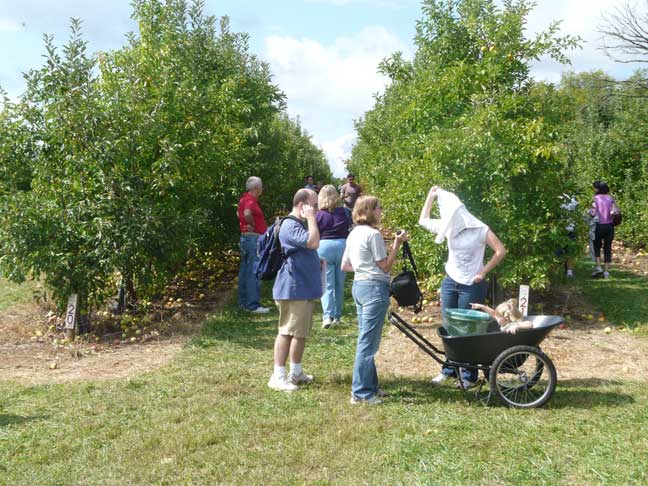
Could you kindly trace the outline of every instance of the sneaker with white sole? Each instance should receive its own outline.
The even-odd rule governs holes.
[[[465,379],[461,379],[461,380],[457,382],[457,388],[461,389],[463,383],[463,389],[466,390],[473,388],[477,386],[477,382],[470,381]]]
[[[383,403],[383,401],[375,395],[367,399],[364,399],[358,398],[353,395],[352,394],[350,401],[351,404],[362,404],[362,403],[370,405],[377,405]]]
[[[610,276],[609,272],[605,271],[604,273],[603,271],[603,278],[606,279],[610,278]]]
[[[297,375],[290,373],[288,376],[287,381],[293,385],[308,384],[313,382],[315,376],[306,374],[302,370],[301,374]]]
[[[322,328],[324,329],[328,329],[330,328],[333,321],[328,317],[327,317],[323,319]]]
[[[592,278],[597,278],[602,276],[603,275],[603,271],[600,267],[596,267],[592,273]]]
[[[277,376],[273,374],[270,379],[268,383],[268,387],[275,390],[286,392],[292,392],[298,390],[298,386],[294,384],[289,382],[287,376]]]
[[[446,381],[451,378],[451,377],[442,373],[441,373],[430,381],[433,386],[438,386],[445,382]]]
[[[258,314],[266,314],[270,312],[270,309],[262,306],[260,306],[255,309],[251,310],[250,311],[250,312]]]

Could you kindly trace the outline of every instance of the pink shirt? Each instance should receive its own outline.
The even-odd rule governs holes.
[[[607,194],[598,194],[594,196],[591,215],[598,217],[598,224],[611,224],[612,222],[611,211],[614,201],[612,197]]]

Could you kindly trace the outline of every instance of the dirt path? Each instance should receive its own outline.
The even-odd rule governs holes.
[[[19,304],[0,313],[0,380],[13,380],[24,384],[57,383],[75,380],[100,380],[132,377],[137,374],[155,369],[169,362],[190,338],[199,331],[208,315],[219,310],[230,298],[233,291],[228,289],[197,306],[180,310],[173,314],[169,332],[146,342],[124,343],[114,344],[111,340],[94,343],[81,342],[64,345],[53,345],[52,333],[48,333],[47,310],[35,304]]]
[[[35,304],[18,304],[0,313],[0,380],[13,380],[27,384],[64,382],[74,380],[96,380],[126,378],[157,368],[169,362],[193,334],[199,331],[207,315],[219,310],[234,292],[230,289],[211,296],[199,305],[176,312],[169,333],[147,342],[112,344],[114,343],[53,345],[52,335],[48,335],[47,310]],[[545,303],[544,313],[557,313],[574,316],[564,329],[555,329],[543,343],[542,347],[555,363],[560,379],[584,379],[645,381],[648,374],[648,340],[614,328],[608,335],[605,330],[609,325],[601,315],[592,315],[590,307],[574,289],[558,288],[553,302]],[[392,326],[383,342],[377,360],[380,369],[397,375],[428,377],[436,376],[439,369],[437,363]],[[615,248],[615,267],[644,276],[648,274],[648,254]],[[433,304],[426,307],[422,315],[432,322],[418,323],[414,326],[432,342],[442,348],[436,333],[439,321],[439,308]],[[403,315],[410,324],[414,315],[404,310]]]

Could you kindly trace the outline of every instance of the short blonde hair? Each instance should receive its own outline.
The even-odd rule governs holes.
[[[380,207],[378,198],[374,196],[360,196],[356,201],[353,209],[352,216],[353,222],[358,225],[368,225],[373,227],[378,223],[378,219],[376,215],[376,209]]]
[[[513,298],[506,301],[498,305],[495,309],[496,313],[506,318],[511,322],[522,320],[523,317],[521,313],[518,308],[518,300]]]
[[[324,210],[331,210],[335,208],[339,200],[339,196],[337,191],[333,185],[328,184],[323,186],[320,190],[318,197],[318,205],[319,209]]]

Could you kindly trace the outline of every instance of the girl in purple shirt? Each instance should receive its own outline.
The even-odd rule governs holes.
[[[339,325],[342,314],[345,274],[341,269],[341,263],[352,222],[344,208],[338,206],[339,196],[334,186],[326,185],[319,191],[318,202],[319,210],[315,216],[320,233],[320,245],[318,251],[320,259],[326,261],[326,285],[321,300],[323,311],[323,319],[322,328],[327,329],[333,325]]]
[[[615,204],[614,200],[609,194],[609,188],[606,182],[597,181],[593,183],[593,187],[596,191],[590,211],[590,216],[598,218],[596,225],[594,239],[594,250],[596,266],[592,274],[594,278],[598,277],[609,278],[609,269],[611,261],[612,247],[612,242],[614,238],[614,227],[612,220],[611,212]],[[604,261],[603,268],[601,268],[601,247],[603,247]]]

